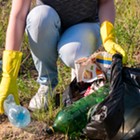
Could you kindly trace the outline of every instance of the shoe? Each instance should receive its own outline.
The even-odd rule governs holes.
[[[33,111],[43,109],[47,109],[47,95],[49,91],[49,87],[46,85],[40,85],[40,88],[39,88],[37,93],[34,95],[30,101],[29,105],[28,109],[29,107],[29,110]]]

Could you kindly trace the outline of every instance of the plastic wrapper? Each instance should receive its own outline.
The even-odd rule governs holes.
[[[99,79],[104,79],[108,78],[105,76],[108,76],[109,78],[110,73],[110,69],[112,61],[112,55],[104,51],[99,51],[101,52],[95,52],[94,54],[87,58],[81,58],[75,61],[75,67],[77,82],[81,82],[81,81],[85,82],[89,82],[90,83]]]

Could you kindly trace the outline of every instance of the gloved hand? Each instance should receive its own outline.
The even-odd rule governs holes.
[[[0,87],[0,114],[3,114],[4,112],[3,104],[5,99],[6,99],[9,94],[13,94],[14,98],[16,103],[19,104],[18,94],[17,89],[16,78],[17,80],[18,73],[20,66],[22,55],[22,53],[18,51],[6,50],[3,53],[3,64],[2,68],[3,72],[2,73],[2,77]]]
[[[114,31],[114,27],[112,23],[107,21],[105,21],[101,24],[100,31],[101,36],[103,44],[103,45],[106,51],[112,54],[114,54],[118,52],[119,53],[123,56],[123,63],[126,63],[127,59],[126,53],[123,48],[119,45],[115,43],[115,38],[114,33],[113,29]]]

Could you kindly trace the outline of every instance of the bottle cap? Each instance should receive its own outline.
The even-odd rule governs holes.
[[[48,127],[50,128],[46,128],[46,132],[50,135],[54,133],[54,130],[52,126]]]

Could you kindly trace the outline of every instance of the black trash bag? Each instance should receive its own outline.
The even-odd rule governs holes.
[[[140,68],[123,68],[123,77],[125,94],[124,99],[125,112],[124,117],[125,118],[124,133],[122,133],[121,131],[119,140],[140,140]]]
[[[93,108],[90,119],[83,131],[87,138],[88,137],[90,139],[102,139],[100,140],[107,139],[112,139],[118,132],[120,128],[124,122],[124,84],[122,78],[122,56],[118,54],[114,54],[112,58],[111,72],[110,83],[110,93],[105,100],[100,103],[95,107],[93,107]]]
[[[130,111],[134,108],[140,105],[140,68],[124,68],[123,71],[123,79],[124,83],[125,95],[124,97],[126,98],[124,98],[125,102],[124,100],[125,104],[125,114]]]
[[[91,83],[79,82],[78,83],[76,78],[77,77],[75,77],[72,82],[71,82],[63,93],[62,100],[62,102],[64,106],[68,106],[72,104],[74,102],[78,100],[83,97],[84,93],[87,89],[90,85],[91,87]]]

